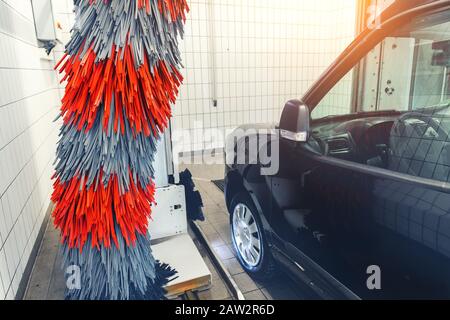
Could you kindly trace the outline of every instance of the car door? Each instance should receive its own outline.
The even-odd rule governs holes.
[[[281,145],[280,171],[272,180],[272,227],[275,232],[276,245],[284,250],[289,257],[294,260],[299,269],[303,271],[325,291],[331,291],[330,298],[352,298],[352,293],[367,299],[367,268],[381,262],[375,257],[374,242],[377,236],[373,234],[370,215],[370,208],[374,179],[367,179],[364,174],[330,164],[317,161],[314,157],[320,157],[320,147],[316,141],[310,141],[308,145],[299,147],[282,140]]]
[[[312,110],[312,133],[309,143],[300,145],[287,141],[281,141],[280,172],[273,180],[272,223],[278,244],[303,270],[316,267],[334,287],[350,290],[362,298],[449,298],[450,216],[450,145],[450,106],[449,102],[450,30],[449,13],[444,11],[413,18],[406,24],[393,30],[371,48],[364,48],[367,55],[350,69],[326,94],[315,93],[321,97],[308,95],[304,101]],[[376,87],[364,86],[366,76],[374,77],[363,72],[368,57],[381,47],[387,66],[395,66],[395,59],[411,67],[399,76],[394,68],[380,67]],[[386,101],[397,101],[390,110],[385,110]],[[404,84],[396,91],[399,80],[409,84],[406,91]],[[372,101],[375,95],[376,105],[364,105],[364,101]],[[331,73],[324,79],[337,77]],[[346,57],[351,62],[355,57]],[[411,61],[403,61],[407,56]]]

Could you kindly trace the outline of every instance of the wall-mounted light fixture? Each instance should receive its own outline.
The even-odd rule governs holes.
[[[31,0],[31,3],[33,12],[35,28],[36,35],[38,42],[38,46],[46,50],[47,55],[49,55],[51,51],[56,45],[58,41],[56,35],[52,4],[52,0]]]

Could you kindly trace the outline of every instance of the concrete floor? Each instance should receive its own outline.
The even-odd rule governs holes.
[[[202,196],[204,204],[205,222],[200,222],[199,225],[206,236],[210,244],[232,276],[247,300],[300,300],[308,298],[304,290],[297,285],[280,270],[279,275],[270,281],[263,282],[259,282],[253,279],[243,270],[238,261],[231,241],[229,221],[229,214],[226,207],[223,193],[210,180],[216,180],[223,179],[224,175],[224,165],[217,165],[190,164],[181,166],[182,169],[187,168],[191,171],[197,188],[200,192]]]
[[[60,245],[59,238],[59,231],[54,228],[50,218],[46,231],[36,258],[35,264],[32,271],[27,289],[24,298],[26,300],[60,300],[64,299],[65,281],[63,271],[61,267],[61,256],[59,250]]]

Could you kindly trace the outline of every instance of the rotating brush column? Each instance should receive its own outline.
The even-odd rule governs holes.
[[[53,215],[55,225],[61,232],[63,267],[79,266],[82,286],[66,290],[66,299],[163,299],[165,293],[163,287],[176,272],[168,266],[157,262],[152,256],[148,231],[148,222],[154,197],[153,169],[152,164],[159,135],[166,129],[182,78],[180,73],[181,61],[177,38],[183,36],[183,26],[188,8],[185,0],[74,0],[76,20],[69,43],[66,46],[66,54],[56,67],[64,76],[62,82],[67,81],[65,94],[62,100],[61,115],[63,120],[57,154],[54,188],[52,199],[55,204]]]

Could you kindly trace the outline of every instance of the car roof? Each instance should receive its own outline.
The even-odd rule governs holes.
[[[394,0],[393,4],[386,8],[382,15],[383,15],[385,19],[387,19],[398,14],[403,11],[417,7],[435,2],[448,2],[448,0]]]

